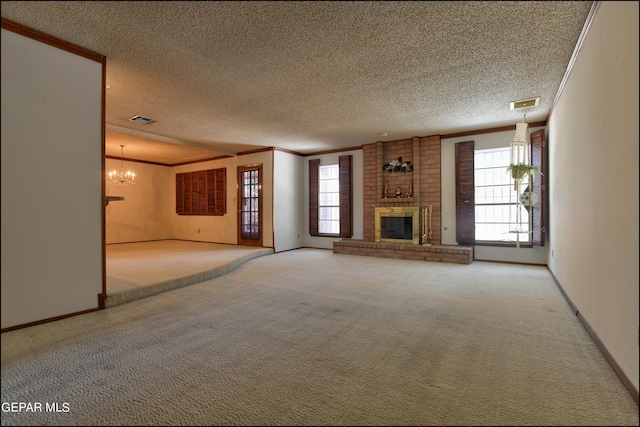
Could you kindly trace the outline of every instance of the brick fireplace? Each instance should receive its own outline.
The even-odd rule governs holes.
[[[344,239],[334,242],[333,249],[334,253],[346,253],[371,256],[461,263],[468,264],[473,261],[473,247],[450,245],[441,245],[441,152],[440,135],[384,142],[380,141],[363,146],[363,178],[364,186],[363,203],[364,227],[362,240]],[[383,242],[376,238],[376,208],[415,208],[419,211],[431,205],[431,238],[428,245],[411,243]],[[413,167],[412,171],[389,172],[383,169],[384,165],[401,157],[403,162],[409,162]],[[423,230],[422,221],[419,216],[419,230]]]

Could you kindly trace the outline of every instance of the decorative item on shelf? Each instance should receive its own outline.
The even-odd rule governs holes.
[[[426,208],[422,209],[422,221],[423,233],[421,239],[423,245],[427,246],[431,246],[432,234],[432,219],[431,221],[433,206],[429,204]]]
[[[410,183],[409,188],[407,193],[407,197],[409,198],[412,197],[413,193],[412,183]]]
[[[402,157],[398,157],[398,159],[394,160],[383,166],[383,170],[384,170],[390,173],[393,172],[406,172],[413,171],[413,167],[410,162],[403,162]]]
[[[115,170],[108,172],[108,181],[115,184],[122,185],[135,184],[135,173],[128,171],[124,172],[124,162],[123,151],[124,145],[120,145],[121,149],[121,169],[119,173]]]
[[[402,198],[403,196],[401,192],[400,187],[398,186],[395,193],[395,197],[398,198]]]
[[[383,198],[386,199],[389,197],[388,188],[388,183],[385,183],[384,193],[383,194]]]

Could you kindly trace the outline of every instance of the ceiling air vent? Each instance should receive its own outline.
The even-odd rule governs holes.
[[[515,110],[523,108],[538,106],[540,100],[540,96],[535,98],[527,99],[518,101],[514,101],[510,103],[510,110]]]
[[[155,123],[155,120],[149,119],[151,118],[146,118],[139,115],[136,115],[128,119],[131,121],[133,121],[144,124],[148,124]]]

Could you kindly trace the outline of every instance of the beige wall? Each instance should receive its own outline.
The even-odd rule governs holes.
[[[105,209],[106,244],[168,239],[172,238],[171,221],[171,215],[175,210],[175,199],[172,199],[169,189],[175,181],[175,175],[170,167],[144,163],[124,161],[124,169],[136,173],[136,184],[124,186],[110,183],[105,183],[105,192],[107,196],[124,196],[124,201],[111,201]],[[106,171],[121,170],[121,160],[105,159]]]
[[[639,255],[638,174],[639,144],[638,121],[638,2],[601,2],[566,85],[549,121],[549,142],[550,248],[549,267],[581,314],[588,321],[624,372],[638,390],[639,338],[639,280],[638,263]]]
[[[171,232],[171,238],[178,239],[233,244],[237,243],[235,198],[236,194],[236,158],[226,158],[217,160],[174,167],[170,167],[170,181],[166,191],[171,199],[169,213]],[[175,174],[180,173],[212,169],[227,168],[227,213],[221,216],[178,215],[175,210]]]
[[[97,308],[103,282],[103,254],[102,215],[103,211],[102,176],[103,149],[102,128],[102,63],[85,58],[6,30],[2,28],[1,69],[2,122],[1,131],[2,168],[2,232],[1,327],[6,328],[76,312]]]

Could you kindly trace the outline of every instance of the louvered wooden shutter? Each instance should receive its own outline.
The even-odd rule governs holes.
[[[194,173],[197,177],[197,198],[196,196],[197,204],[197,212],[202,214],[207,212],[207,199],[206,190],[207,186],[206,171],[199,171]]]
[[[544,137],[544,128],[531,133],[530,137],[531,145],[531,160],[533,166],[537,166],[540,170],[540,174],[535,177],[532,188],[533,193],[538,196],[538,203],[533,206],[532,213],[532,245],[544,246],[546,233],[545,215],[546,185],[546,145]]]
[[[191,173],[191,213],[199,213],[199,204],[198,187],[199,189],[198,182],[198,178],[199,178],[197,173]]]
[[[340,221],[340,237],[349,238],[353,236],[352,229],[352,155],[346,155],[344,156],[339,156],[339,187]]]
[[[319,188],[319,173],[320,159],[315,159],[313,160],[309,160],[309,232],[311,236],[319,236],[319,230],[318,221],[319,219],[319,202],[318,198]]]
[[[226,212],[226,168],[220,168],[215,170],[215,196],[214,205],[215,203],[214,213],[217,215],[224,215]]]
[[[474,171],[474,141],[455,143],[456,183],[456,238],[458,243],[462,245],[473,245],[475,242],[475,204],[474,200],[475,196]]]
[[[183,215],[224,215],[226,212],[226,168],[221,168],[217,169],[207,170],[193,172],[181,173],[176,173],[176,213]]]
[[[184,174],[180,173],[176,173],[176,213],[182,214],[184,210],[184,184],[183,180]]]
[[[191,173],[185,173],[183,178],[184,186],[184,213],[192,213],[191,206]]]

